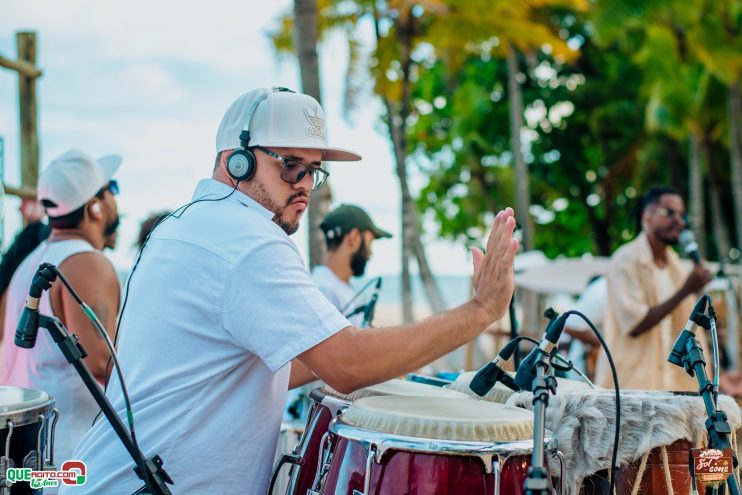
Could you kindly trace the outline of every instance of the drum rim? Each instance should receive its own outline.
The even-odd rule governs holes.
[[[29,406],[10,412],[0,413],[0,430],[4,430],[8,429],[8,423],[12,421],[14,429],[15,428],[39,422],[39,414],[49,418],[55,406],[55,399],[47,394],[48,398],[45,402],[33,406]],[[23,404],[18,404],[22,406]]]
[[[491,465],[492,458],[496,456],[503,461],[512,456],[527,455],[532,454],[533,439],[526,440],[495,442],[484,442],[445,440],[399,435],[375,431],[352,425],[344,421],[342,417],[337,417],[331,421],[328,429],[333,434],[339,437],[359,442],[367,451],[371,445],[375,446],[377,453],[377,462],[379,462],[386,451],[391,450],[437,454],[472,456],[480,457],[486,466]],[[551,433],[547,431],[545,442],[545,452],[557,451],[557,442]]]

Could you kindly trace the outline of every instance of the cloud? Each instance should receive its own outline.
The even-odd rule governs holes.
[[[264,1],[227,0],[185,3],[173,0],[113,2],[86,0],[0,0],[0,54],[15,55],[15,31],[30,29],[38,32],[38,61],[45,74],[38,82],[41,166],[71,147],[79,147],[95,155],[117,152],[125,158],[119,176],[122,192],[118,199],[123,216],[119,248],[111,255],[116,265],[124,270],[130,266],[134,253],[130,250],[141,220],[153,211],[176,208],[188,201],[198,180],[210,175],[214,154],[214,136],[223,112],[236,97],[250,88],[280,85],[299,88],[298,68],[293,57],[277,57],[265,33],[292,4],[292,0]],[[387,135],[376,132],[382,108],[372,95],[363,96],[350,126],[341,117],[342,92],[344,87],[346,48],[342,37],[332,36],[320,50],[323,105],[327,110],[331,144],[359,151],[365,158],[360,164],[331,164],[334,205],[344,202],[360,204],[369,211],[379,225],[395,233],[395,239],[374,243],[374,256],[369,267],[370,273],[398,273],[400,245],[399,190]],[[6,137],[6,179],[17,182],[19,164],[16,76],[0,71],[0,134]],[[470,273],[464,249],[448,242],[427,242],[433,267],[439,273]],[[19,224],[18,217],[7,215],[5,245]],[[293,238],[302,252],[306,252],[306,232],[303,227]]]

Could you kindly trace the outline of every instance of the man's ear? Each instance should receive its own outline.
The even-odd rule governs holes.
[[[100,203],[98,201],[94,201],[90,203],[89,202],[88,209],[89,215],[93,218],[98,219],[101,215],[102,211]]]
[[[354,251],[358,249],[361,243],[361,231],[357,228],[352,228],[346,235],[344,240],[352,251]]]

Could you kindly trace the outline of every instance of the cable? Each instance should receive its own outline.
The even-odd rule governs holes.
[[[718,401],[720,366],[718,339],[716,324],[716,314],[710,296],[706,295],[708,306],[708,312],[710,325],[712,344],[712,348],[714,365],[713,386],[713,395],[715,408]]]
[[[375,277],[367,282],[340,310],[340,313],[344,314],[353,302],[370,287],[373,283],[378,282],[376,281],[382,277]]]
[[[580,317],[587,323],[598,339],[605,352],[610,365],[615,388],[616,398],[616,424],[613,451],[612,454],[610,475],[610,494],[615,494],[615,484],[617,467],[616,465],[617,461],[618,449],[620,434],[620,411],[621,413],[619,383],[616,369],[609,349],[602,336],[593,323],[589,318],[579,311],[571,310],[563,314],[566,315],[573,314]]]
[[[160,224],[171,217],[179,219],[186,210],[191,206],[197,203],[204,202],[216,202],[224,200],[230,197],[237,190],[240,181],[236,181],[233,189],[227,195],[217,198],[202,198],[188,203],[178,208],[174,211],[158,220],[147,235],[144,241],[138,251],[135,262],[127,278],[124,297],[116,326],[113,345],[115,350],[119,335],[120,326],[128,300],[130,282],[135,271],[141,259],[142,254],[152,234]],[[106,374],[104,388],[107,392],[108,380],[111,362],[110,356],[106,366]]]
[[[145,464],[145,460],[136,438],[132,408],[128,393],[114,347],[106,330],[95,313],[79,296],[58,268],[54,265],[50,264],[46,264],[48,268],[54,272],[60,280],[94,326],[105,342],[109,352],[109,360],[113,359],[122,390],[127,414],[127,420],[131,437],[135,450],[139,456],[138,463],[143,476],[146,477]],[[145,478],[145,482],[149,485],[149,481]]]

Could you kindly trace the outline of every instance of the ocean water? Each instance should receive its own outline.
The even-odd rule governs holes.
[[[447,309],[468,301],[471,295],[471,276],[444,275],[433,277],[441,293]],[[378,303],[386,305],[402,304],[402,288],[401,275],[391,274],[382,276],[382,284],[379,293]],[[412,293],[413,305],[428,305],[426,293],[419,276],[413,276]],[[364,277],[351,280],[351,286],[357,291],[362,289],[374,277]],[[373,292],[373,283],[358,297],[361,301],[368,300]]]

